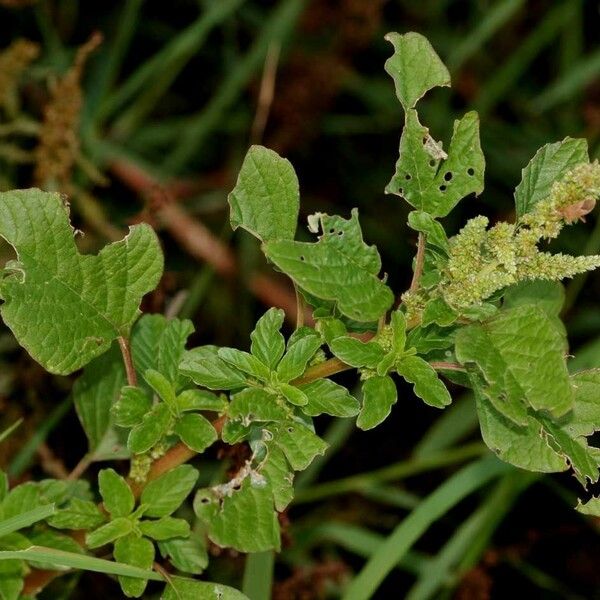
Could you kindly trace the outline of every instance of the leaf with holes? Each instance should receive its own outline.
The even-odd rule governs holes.
[[[472,193],[479,194],[483,190],[485,163],[479,140],[479,119],[477,113],[473,112],[466,113],[460,120],[455,121],[452,139],[447,153],[442,149],[442,145],[431,137],[427,128],[420,123],[415,109],[406,112],[405,126],[401,136],[399,156],[394,175],[386,188],[386,193],[391,193],[401,196],[415,208],[428,214],[433,217],[442,217],[447,215],[461,199]]]
[[[222,497],[212,489],[199,490],[194,500],[194,509],[198,517],[207,527],[209,540],[222,547],[230,547],[242,552],[260,552],[272,549],[280,550],[280,536],[279,525],[273,503],[273,494],[270,486],[264,478],[259,479],[248,476],[243,481],[239,489],[233,489]]]
[[[293,239],[296,230],[299,207],[299,186],[297,177],[290,162],[280,156],[274,151],[261,146],[251,146],[244,160],[235,187],[228,197],[231,210],[230,220],[233,230],[242,227],[262,241],[285,239]]]
[[[138,316],[140,299],[156,286],[163,270],[163,258],[157,237],[148,225],[134,225],[125,239],[107,246],[96,256],[79,254],[69,220],[69,210],[59,194],[32,189],[0,193],[0,235],[17,251],[18,260],[7,263],[0,287],[0,296],[4,301],[0,309],[4,321],[13,332],[21,345],[49,372],[68,375],[106,351],[118,336],[128,336],[132,325]]]
[[[358,219],[358,213],[355,208],[350,219],[346,220],[341,217],[319,214],[317,219],[322,229],[322,234],[317,243],[298,242],[290,240],[270,242],[263,245],[266,256],[282,271],[288,275],[300,288],[321,299],[334,302],[342,314],[357,321],[366,322],[375,321],[389,309],[394,299],[392,292],[378,276],[381,269],[381,261],[377,249],[364,243]]]

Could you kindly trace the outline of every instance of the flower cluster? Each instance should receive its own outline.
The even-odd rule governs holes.
[[[560,180],[554,183],[548,196],[539,202],[515,223],[500,222],[488,229],[488,218],[480,216],[470,220],[457,236],[450,240],[450,256],[438,291],[449,305],[458,310],[478,304],[504,287],[529,279],[559,280],[600,266],[600,256],[574,256],[541,252],[538,247],[540,241],[556,238],[565,224],[569,224],[582,218],[594,208],[596,200],[600,195],[600,165],[597,161],[590,164],[582,164],[576,167]]]

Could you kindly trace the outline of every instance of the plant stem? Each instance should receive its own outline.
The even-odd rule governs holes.
[[[425,253],[425,249],[426,235],[419,231],[418,238],[417,251],[415,263],[415,267],[411,283],[409,288],[409,292],[413,292],[418,289],[423,270],[424,265]]]
[[[465,368],[461,365],[456,363],[446,362],[429,362],[430,366],[437,370],[450,370],[466,372]]]
[[[322,363],[309,367],[302,376],[292,381],[291,384],[296,386],[308,383],[318,379],[324,378],[337,373],[354,368],[337,358],[331,358]]]
[[[122,336],[118,336],[118,340],[124,363],[125,367],[128,385],[133,387],[137,386],[137,375],[134,367],[129,341],[128,339]]]

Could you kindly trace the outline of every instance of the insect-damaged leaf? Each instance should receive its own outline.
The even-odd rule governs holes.
[[[264,244],[265,254],[276,266],[290,277],[300,288],[321,299],[335,302],[340,312],[346,316],[361,322],[375,321],[390,307],[394,299],[392,292],[378,277],[381,267],[381,261],[377,249],[364,243],[358,219],[358,213],[355,208],[349,221],[341,217],[321,214],[317,217],[323,232],[317,243],[300,242],[289,240],[271,242]]]
[[[459,120],[455,121],[452,139],[447,153],[442,149],[442,145],[432,138],[427,127],[420,124],[416,110],[411,109],[406,112],[405,124],[400,141],[400,152],[394,175],[386,188],[386,193],[392,193],[401,196],[415,208],[436,217],[446,216],[462,198],[472,193],[478,194],[483,191],[485,162],[479,139],[479,119],[476,112],[468,112]]]
[[[290,162],[271,150],[261,146],[251,146],[242,165],[235,188],[229,195],[228,199],[231,209],[230,221],[233,229],[242,227],[262,241],[285,239],[293,239],[296,230],[299,207],[299,186],[297,177]]]
[[[60,195],[33,189],[0,193],[0,233],[16,250],[18,259],[7,264],[0,288],[0,295],[4,302],[0,310],[5,323],[10,327],[20,344],[49,372],[68,375],[107,350],[115,337],[127,335],[139,312],[138,307],[143,295],[155,288],[162,273],[163,259],[158,240],[152,229],[146,224],[133,226],[127,238],[104,247],[97,256],[80,254],[75,244],[68,209]]]
[[[257,552],[280,548],[280,534],[279,525],[273,503],[273,495],[270,484],[264,479],[247,476],[237,489],[233,489],[222,498],[212,489],[199,490],[194,500],[194,509],[198,517],[206,524],[210,540],[222,547],[230,547],[243,552]]]

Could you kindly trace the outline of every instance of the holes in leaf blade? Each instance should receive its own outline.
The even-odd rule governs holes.
[[[444,180],[448,182],[451,181],[451,180],[453,176],[452,172],[448,171],[449,172],[446,172],[444,176]]]
[[[467,173],[469,176],[473,176],[475,173],[475,172],[474,168],[470,167],[467,169]]]
[[[439,190],[442,192],[445,192],[447,188],[447,186],[442,184],[442,185],[439,186]]]

